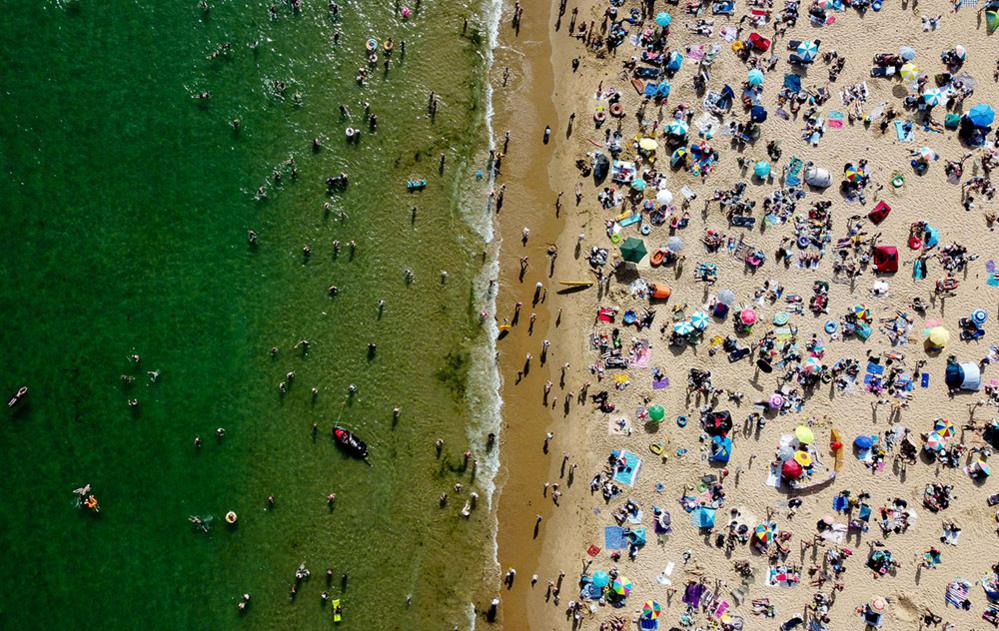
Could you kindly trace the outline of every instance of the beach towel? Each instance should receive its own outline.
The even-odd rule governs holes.
[[[624,533],[624,528],[616,526],[605,526],[605,543],[604,547],[609,550],[620,550],[628,548],[627,543]]]
[[[772,587],[789,588],[797,586],[800,582],[800,572],[796,571],[792,568],[787,566],[776,566],[770,568],[767,580],[767,586]]]
[[[700,602],[702,595],[706,588],[703,584],[692,582],[688,583],[683,596],[682,601],[685,604],[696,609],[700,606]]]
[[[831,111],[828,116],[828,126],[831,128],[842,128],[844,125],[844,116],[841,112],[835,111]]]
[[[970,590],[971,584],[967,581],[961,578],[956,578],[948,586],[946,591],[945,600],[947,604],[961,609],[965,609],[965,604],[968,600],[967,596]]]
[[[657,379],[653,376],[652,383],[652,389],[656,390],[668,388],[670,384],[669,378],[664,375],[661,379]]]
[[[601,551],[600,547],[592,543],[587,550],[587,554],[591,557],[595,557]]]
[[[895,124],[897,139],[902,142],[912,142],[914,139],[914,133],[912,123],[908,121],[896,121]]]
[[[630,487],[634,485],[641,463],[640,459],[636,454],[626,451],[621,456],[625,461],[624,467],[616,467],[613,477],[614,481],[621,483]],[[616,458],[619,452],[615,451],[612,453]]]

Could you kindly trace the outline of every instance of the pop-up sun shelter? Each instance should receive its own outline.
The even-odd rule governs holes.
[[[873,258],[873,268],[876,273],[894,273],[898,271],[898,251],[896,247],[883,245],[875,247]]]
[[[945,381],[948,388],[970,391],[977,391],[981,385],[981,373],[978,365],[973,362],[957,362],[952,360],[948,362],[945,375]]]

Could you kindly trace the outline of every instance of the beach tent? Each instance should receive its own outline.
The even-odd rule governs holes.
[[[981,372],[978,365],[973,362],[957,362],[949,359],[946,370],[945,377],[945,381],[948,388],[972,391],[976,391],[980,389],[981,385]]]
[[[692,513],[692,521],[693,525],[699,528],[713,528],[715,524],[715,519],[716,509],[701,506],[695,509]]]
[[[892,246],[876,246],[873,257],[873,268],[876,273],[894,273],[898,271],[898,251],[896,247]]]
[[[716,411],[711,413],[705,420],[705,432],[712,436],[722,436],[726,434],[732,429],[733,425],[731,414],[727,411]]]
[[[709,461],[724,464],[728,463],[730,459],[732,451],[732,440],[726,436],[715,436],[712,438],[711,451]]]
[[[828,188],[832,183],[832,174],[826,169],[813,166],[809,166],[805,171],[805,180],[808,185],[820,188]]]

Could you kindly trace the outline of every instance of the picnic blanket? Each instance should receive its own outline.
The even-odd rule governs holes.
[[[945,597],[946,604],[962,609],[966,608],[965,604],[968,600],[967,597],[970,591],[971,583],[962,578],[958,577],[948,585]]]

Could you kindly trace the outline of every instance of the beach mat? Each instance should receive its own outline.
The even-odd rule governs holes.
[[[605,533],[604,547],[609,550],[620,550],[628,548],[623,528],[618,526],[605,526]]]

